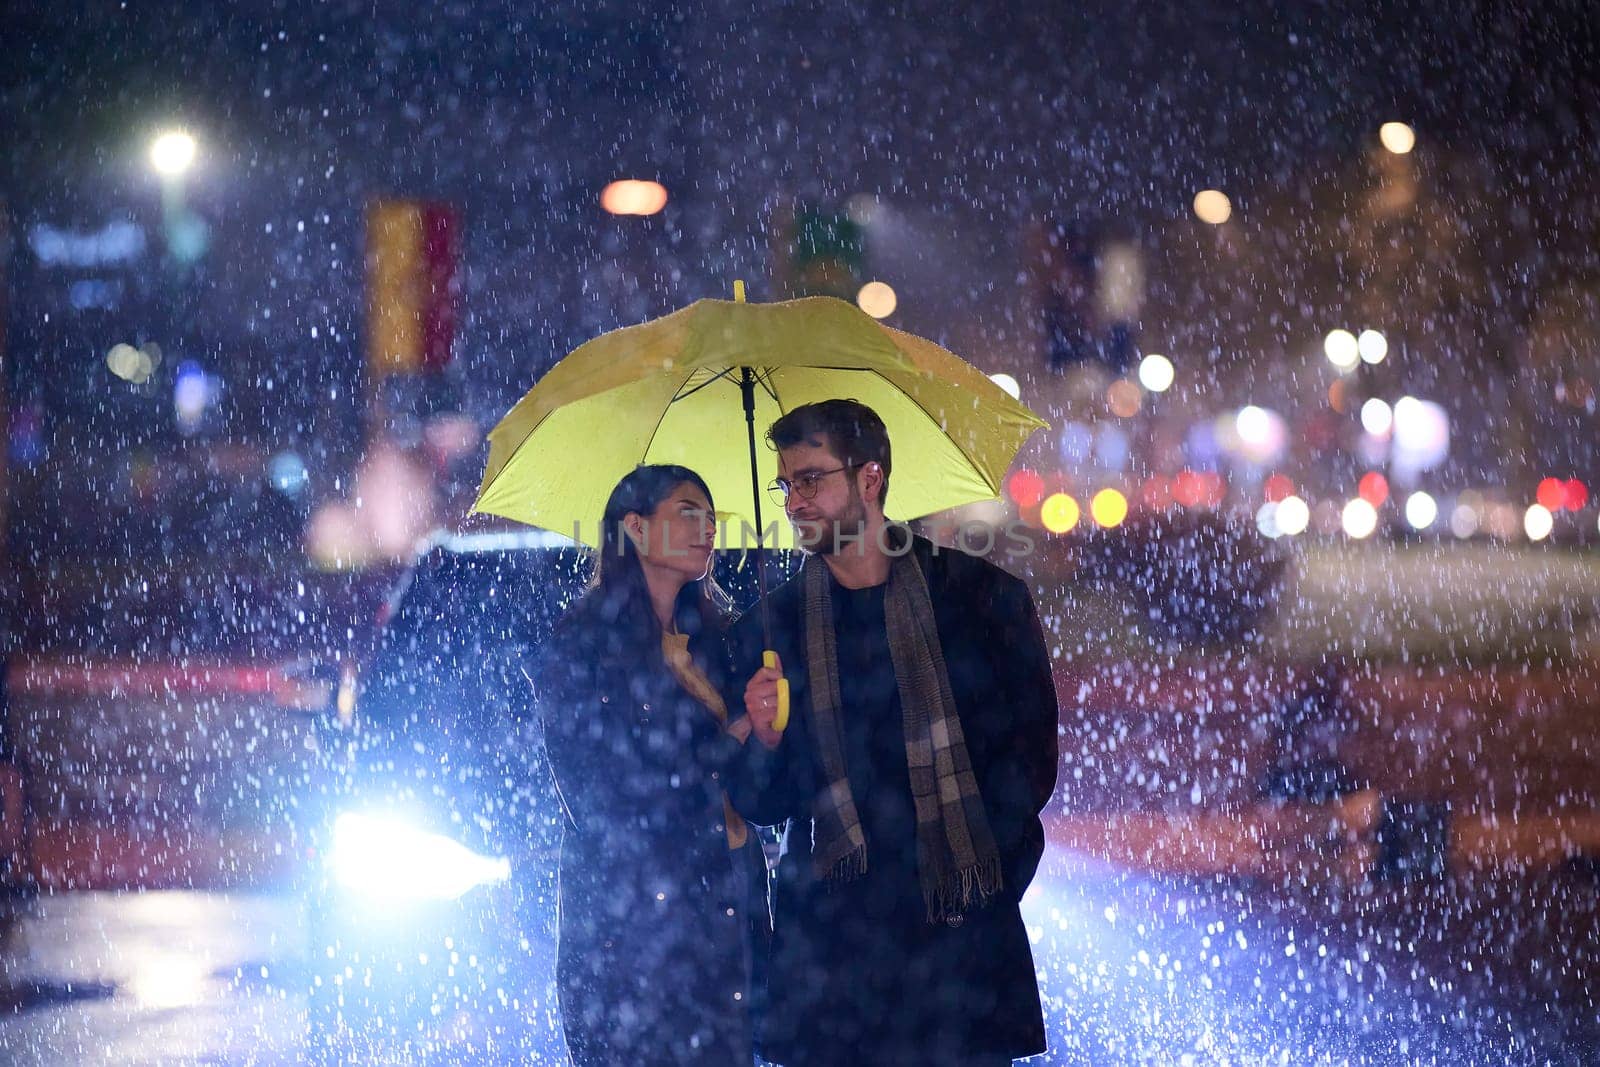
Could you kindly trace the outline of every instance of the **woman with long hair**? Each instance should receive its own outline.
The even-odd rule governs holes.
[[[544,650],[537,679],[548,758],[568,820],[561,853],[557,976],[563,1023],[574,1064],[751,1064],[752,941],[766,932],[765,863],[759,841],[726,801],[723,767],[751,731],[743,715],[732,722],[718,691],[721,639],[731,616],[730,601],[710,574],[716,526],[709,490],[699,475],[681,466],[640,465],[617,484],[606,505],[595,574],[586,593],[560,620]]]

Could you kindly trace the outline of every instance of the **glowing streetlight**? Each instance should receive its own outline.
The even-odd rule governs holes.
[[[1220,225],[1228,221],[1232,213],[1231,201],[1223,192],[1213,189],[1207,189],[1196,194],[1193,203],[1193,209],[1196,215],[1201,221],[1214,225]]]
[[[1396,121],[1383,123],[1379,131],[1380,141],[1388,151],[1397,155],[1403,155],[1411,152],[1415,145],[1415,132],[1409,125]]]
[[[1114,528],[1123,522],[1129,512],[1129,505],[1124,495],[1115,489],[1107,488],[1096,493],[1091,501],[1091,514],[1097,524],[1104,528]]]
[[[165,177],[176,178],[187,172],[197,156],[197,142],[188,132],[175,129],[158,135],[151,144],[149,152],[150,162],[157,172]]]

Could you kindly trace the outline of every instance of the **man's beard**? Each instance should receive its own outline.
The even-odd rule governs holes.
[[[838,516],[800,525],[799,536],[800,548],[813,555],[827,556],[837,554],[857,544],[865,535],[867,516],[864,504],[858,492],[852,492],[849,504]]]

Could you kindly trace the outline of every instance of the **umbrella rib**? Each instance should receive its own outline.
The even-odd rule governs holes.
[[[694,373],[691,368],[689,376],[674,392],[674,398],[662,407],[655,425],[652,429],[640,458],[641,465],[648,459],[655,440],[658,435],[668,413],[674,403],[681,399],[677,394],[679,389],[685,386]]]
[[[675,403],[688,398],[698,392],[727,377],[732,374],[734,367],[729,367],[697,386],[685,392],[676,393],[669,403]],[[693,376],[693,371],[691,371],[690,377],[684,381],[685,387]]]
[[[948,432],[925,406],[912,394],[884,376],[882,372],[876,369],[870,369],[869,371],[917,407],[932,424],[940,429],[941,434],[953,443],[973,471],[983,478],[984,484],[998,495],[999,487],[990,483],[988,477],[980,469],[967,450],[949,436]]]

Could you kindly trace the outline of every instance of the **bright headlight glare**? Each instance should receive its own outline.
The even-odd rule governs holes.
[[[510,860],[480,855],[452,838],[418,829],[397,818],[345,812],[335,820],[330,861],[333,877],[342,888],[368,896],[392,900],[455,900],[479,885],[502,883],[510,879]]]

